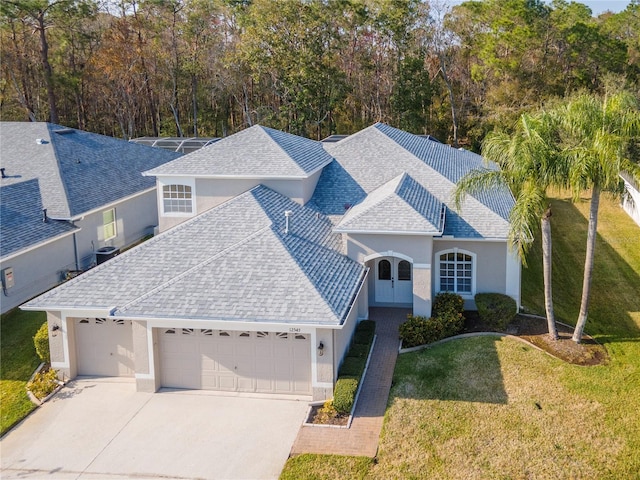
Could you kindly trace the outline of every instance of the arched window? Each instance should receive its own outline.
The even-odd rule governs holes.
[[[384,259],[378,263],[378,279],[381,280],[391,280],[391,264],[388,260]]]
[[[469,296],[475,294],[475,254],[457,249],[446,251],[437,253],[438,267],[439,291],[444,292],[454,292],[463,295]]]
[[[401,260],[398,264],[398,280],[401,281],[410,281],[411,279],[411,263],[405,260]]]
[[[163,186],[163,205],[164,213],[192,213],[193,211],[192,186],[186,185],[172,184]]]

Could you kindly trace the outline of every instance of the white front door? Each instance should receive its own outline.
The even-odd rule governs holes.
[[[394,257],[383,257],[376,260],[375,295],[375,301],[378,303],[386,303],[409,304],[413,302],[412,270],[411,264],[409,261]]]

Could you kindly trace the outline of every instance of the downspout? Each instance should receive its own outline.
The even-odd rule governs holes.
[[[76,232],[74,232],[73,235],[74,250],[75,264],[75,268],[77,271],[80,270],[78,254],[77,239]]]
[[[73,233],[74,259],[75,257],[75,270],[78,271],[80,270],[78,254],[77,237],[77,233],[75,230]],[[70,222],[72,226],[76,227],[75,222],[73,220]]]

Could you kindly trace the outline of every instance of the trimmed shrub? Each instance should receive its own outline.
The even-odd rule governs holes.
[[[344,360],[339,371],[339,376],[351,376],[359,378],[362,374],[364,370],[366,363],[366,358],[363,358],[348,356],[344,358]]]
[[[358,344],[354,343],[350,348],[348,352],[348,357],[363,358],[367,358],[369,351],[369,345]]]
[[[475,301],[478,313],[482,321],[491,326],[500,330],[504,330],[509,323],[513,320],[517,312],[517,306],[515,300],[506,295],[498,293],[480,293],[475,295]]]
[[[33,338],[36,352],[41,361],[46,363],[50,363],[50,351],[48,331],[48,325],[46,321],[39,329]]]
[[[349,414],[352,408],[354,403],[359,381],[358,378],[350,377],[345,376],[338,378],[334,391],[333,407],[341,414]]]
[[[443,327],[442,323],[439,319],[416,316],[409,315],[407,321],[400,325],[399,329],[400,337],[403,342],[403,347],[406,348],[431,343],[440,339],[443,337]]]
[[[359,345],[365,345],[369,346],[373,340],[375,333],[375,322],[371,320],[365,320],[360,322],[357,326],[354,334],[353,343]]]
[[[458,294],[450,292],[442,292],[437,294],[434,300],[432,310],[432,317],[443,317],[452,314],[462,314],[464,310],[464,299]]]
[[[450,337],[458,334],[463,330],[465,317],[460,313],[455,314],[453,313],[448,315],[436,318],[437,321],[440,322],[442,329],[442,338]]]

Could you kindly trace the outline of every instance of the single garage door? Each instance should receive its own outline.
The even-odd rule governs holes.
[[[256,332],[201,329],[170,328],[160,330],[161,370],[162,383],[164,387],[213,390],[307,395],[311,394],[310,335],[306,334],[282,332]]]
[[[78,374],[94,376],[133,376],[135,367],[131,321],[120,320],[107,318],[86,318],[77,320],[75,331],[76,338]]]

